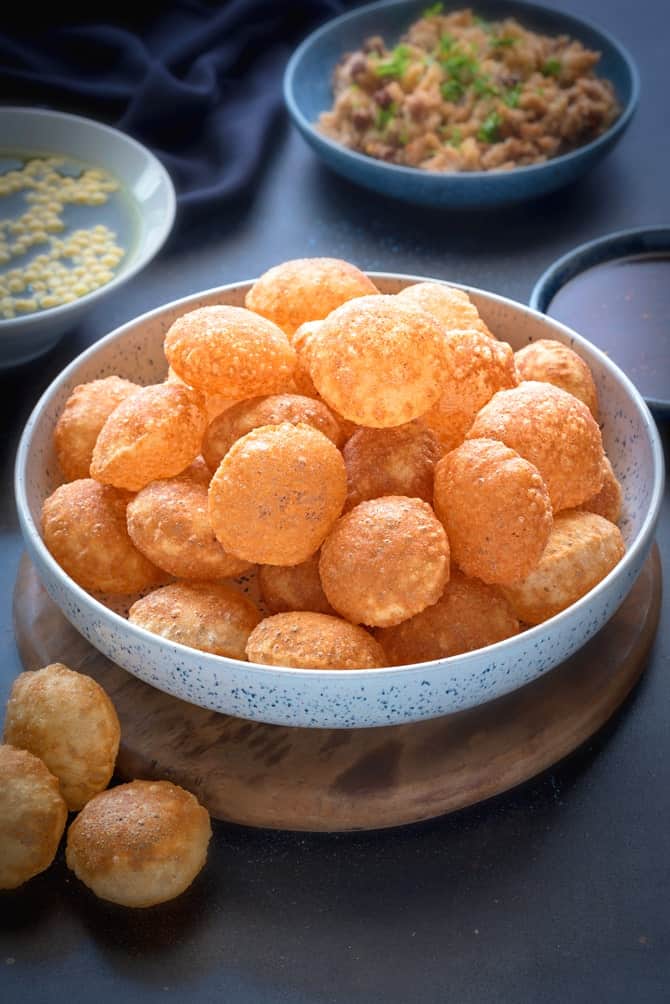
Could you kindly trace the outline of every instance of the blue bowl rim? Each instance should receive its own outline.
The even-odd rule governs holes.
[[[498,180],[505,177],[530,177],[555,165],[568,163],[594,152],[618,138],[627,127],[638,105],[640,90],[640,79],[636,64],[627,49],[608,32],[590,20],[524,0],[513,0],[515,6],[535,12],[558,16],[562,21],[573,24],[577,32],[585,27],[601,37],[617,52],[630,77],[631,94],[621,114],[604,133],[587,143],[542,163],[518,167],[508,171],[439,172],[393,164],[370,157],[353,150],[320,133],[302,112],[294,95],[294,80],[301,61],[306,51],[328,33],[342,25],[372,11],[405,5],[409,0],[376,0],[374,2],[354,9],[328,21],[308,35],[293,53],[285,69],[283,81],[283,95],[290,115],[300,130],[331,151],[368,167],[374,165],[399,178],[430,178],[433,182],[467,185],[492,177]]]
[[[82,123],[96,131],[102,131],[129,147],[134,148],[144,156],[160,176],[165,190],[166,204],[162,228],[155,247],[138,255],[135,261],[131,262],[127,268],[121,268],[108,283],[91,291],[74,301],[9,319],[0,319],[0,337],[10,332],[13,336],[18,329],[29,328],[35,325],[38,319],[63,317],[84,305],[88,306],[107,293],[119,287],[149,264],[163,247],[173,228],[177,209],[176,193],[171,176],[160,160],[144,145],[126,133],[96,119],[49,108],[13,105],[1,105],[0,115],[5,112],[19,112],[23,115]]]
[[[556,293],[569,281],[582,272],[604,262],[638,253],[660,252],[667,251],[670,255],[670,223],[628,228],[612,232],[583,243],[571,249],[548,266],[536,281],[529,299],[529,307],[545,315],[549,306]],[[663,412],[670,409],[670,401],[647,397],[645,402],[653,408]],[[646,237],[652,238],[653,247],[640,245],[637,252],[628,245],[623,251],[623,246]]]

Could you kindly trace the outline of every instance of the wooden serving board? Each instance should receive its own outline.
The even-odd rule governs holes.
[[[355,730],[299,729],[251,722],[211,712],[180,701],[145,684],[105,658],[76,632],[48,597],[27,557],[22,561],[14,593],[14,620],[17,643],[24,666],[30,670],[58,660],[97,679],[112,697],[121,720],[122,738],[116,773],[122,778],[168,778],[194,792],[215,818],[251,826],[312,831],[336,831],[388,827],[435,817],[498,794],[541,772],[578,747],[602,725],[622,703],[642,673],[657,626],[661,599],[661,568],[655,545],[632,591],[610,622],[575,656],[530,685],[482,707],[415,724]]]

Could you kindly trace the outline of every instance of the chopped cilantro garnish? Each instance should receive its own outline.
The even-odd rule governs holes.
[[[499,48],[512,47],[517,43],[518,39],[513,36],[492,36],[490,40],[490,44],[492,47]]]
[[[490,143],[498,142],[499,137],[499,127],[501,123],[501,117],[496,111],[492,111],[485,119],[477,133],[477,137],[481,142]]]
[[[441,92],[444,99],[450,102],[456,103],[463,95],[465,90],[463,84],[456,80],[449,80],[441,83]]]
[[[482,28],[486,32],[490,32],[493,26],[492,26],[491,22],[479,16],[475,15],[472,19],[473,23],[474,24]]]
[[[450,145],[457,149],[461,145],[462,139],[462,134],[460,128],[455,127],[452,131],[449,141]]]
[[[479,68],[478,62],[471,56],[457,49],[442,62],[445,73],[463,85],[471,82],[475,76]]]
[[[474,78],[473,83],[473,87],[477,95],[481,97],[488,96],[497,96],[499,92],[498,88],[491,84],[490,79],[487,75],[479,75]]]
[[[441,54],[448,54],[452,48],[456,41],[454,37],[448,34],[444,34],[440,36],[439,45],[439,49]]]
[[[444,6],[442,2],[437,2],[423,10],[422,15],[423,18],[429,18],[441,14]]]
[[[409,138],[408,134],[406,130],[402,130],[398,135],[398,142],[403,146],[407,145]]]
[[[378,77],[402,77],[410,61],[410,53],[407,46],[402,44],[395,47],[392,51],[388,59],[379,60],[373,67],[374,71]]]
[[[503,100],[506,105],[511,108],[516,108],[519,104],[521,89],[521,85],[519,83],[513,87],[508,89],[503,95]]]
[[[380,107],[377,112],[375,123],[376,127],[380,130],[384,130],[388,125],[397,112],[397,106],[395,102],[391,102],[387,107]]]
[[[552,76],[556,77],[559,76],[562,68],[562,63],[557,59],[553,58],[546,61],[540,70],[544,76]]]

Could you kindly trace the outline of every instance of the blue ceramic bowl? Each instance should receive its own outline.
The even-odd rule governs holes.
[[[540,276],[533,289],[529,303],[530,307],[543,313],[550,312],[551,302],[560,289],[579,274],[593,267],[606,262],[624,258],[655,254],[670,255],[670,225],[661,225],[628,229],[611,233],[578,246],[558,259]],[[605,331],[597,345],[611,356],[630,378],[636,382],[635,365],[638,347],[634,331],[623,345],[612,332]],[[670,414],[670,375],[667,380],[668,390],[663,398],[644,387],[644,377],[638,387],[648,404],[660,413]],[[667,364],[666,374],[670,374],[670,359],[666,348],[663,361]],[[580,330],[584,337],[589,337],[589,330]]]
[[[433,172],[386,163],[351,150],[320,134],[314,126],[319,114],[332,106],[331,78],[334,67],[345,51],[356,50],[369,35],[381,35],[388,44],[396,41],[427,6],[427,0],[385,0],[358,9],[330,21],[309,36],[294,53],[284,75],[284,94],[289,114],[304,138],[328,166],[351,180],[377,192],[411,202],[445,208],[470,208],[503,205],[544,195],[571,182],[595,165],[617,142],[629,124],[639,99],[639,76],[631,57],[615,39],[589,22],[521,0],[479,0],[472,5],[478,14],[495,19],[514,17],[530,29],[551,35],[568,34],[601,54],[597,73],[612,81],[623,112],[604,134],[575,150],[541,164],[497,172]],[[467,6],[462,0],[449,0],[443,5],[446,11]]]

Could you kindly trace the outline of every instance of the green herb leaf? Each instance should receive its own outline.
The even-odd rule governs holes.
[[[476,59],[469,55],[459,50],[457,50],[446,59],[442,61],[446,74],[462,84],[471,83],[478,71],[479,65]]]
[[[511,108],[515,108],[518,107],[521,93],[521,85],[518,84],[507,90],[503,95],[503,101],[505,105]]]
[[[481,142],[492,143],[499,141],[499,128],[502,120],[500,116],[496,111],[492,111],[485,119],[477,133],[477,137]]]
[[[455,148],[461,147],[462,139],[462,133],[459,127],[455,127],[452,131],[449,141],[450,145]]]
[[[455,103],[463,96],[465,89],[463,85],[458,80],[449,80],[441,83],[441,93],[443,98],[447,101]]]
[[[517,44],[518,39],[513,36],[492,36],[490,40],[490,46],[497,48],[502,48],[511,47]]]
[[[482,28],[484,31],[489,32],[492,30],[492,26],[491,22],[479,16],[475,15],[472,19],[473,23],[474,24]]]
[[[380,107],[377,112],[375,123],[378,130],[385,130],[397,112],[397,106],[395,102],[391,102],[387,107]]]
[[[406,146],[409,141],[409,136],[406,130],[402,130],[398,135],[398,141],[402,146]]]
[[[395,47],[390,54],[390,58],[378,61],[373,67],[375,74],[380,77],[402,77],[408,66],[411,58],[409,50],[407,46],[402,44]]]
[[[442,2],[438,2],[426,8],[422,13],[422,18],[429,18],[441,14],[444,6]]]
[[[544,76],[552,76],[557,77],[561,74],[562,64],[558,59],[553,58],[546,61],[540,70]]]
[[[474,78],[473,83],[473,88],[478,96],[482,97],[487,96],[496,96],[500,93],[498,88],[491,84],[489,75],[481,75]]]
[[[440,36],[439,45],[439,49],[441,54],[448,54],[454,45],[456,41],[454,37],[448,34],[444,34]]]

